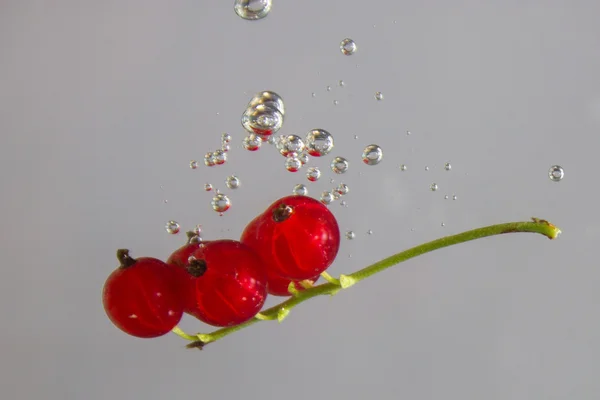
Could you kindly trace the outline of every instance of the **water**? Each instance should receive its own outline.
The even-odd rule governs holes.
[[[238,177],[234,175],[231,175],[226,178],[226,186],[230,189],[237,189],[240,185],[241,182],[240,181]]]
[[[346,184],[342,183],[340,183],[336,189],[337,193],[338,193],[341,195],[345,195],[349,193],[349,188]]]
[[[383,93],[378,91],[378,92],[375,93],[375,99],[379,101],[383,100],[384,98]]]
[[[297,172],[302,166],[302,164],[300,160],[296,157],[287,157],[285,161],[285,168],[290,172]]]
[[[299,136],[295,135],[287,135],[289,136],[284,136],[278,144],[278,147],[281,154],[286,157],[295,154],[296,156],[300,153],[304,151],[305,147],[305,143]]]
[[[170,234],[175,234],[179,233],[180,229],[180,225],[175,221],[171,220],[167,222],[165,226],[165,230]]]
[[[212,209],[217,212],[222,213],[226,211],[230,208],[231,204],[229,197],[224,194],[220,193],[217,193],[213,198],[211,202]]]
[[[341,157],[335,157],[332,161],[330,165],[332,171],[338,174],[342,174],[346,172],[347,171],[349,167],[349,163],[348,162],[345,158]]]
[[[334,201],[334,197],[332,193],[328,191],[324,191],[321,195],[320,200],[323,204],[327,205],[331,204],[332,201]]]
[[[241,124],[248,133],[254,133],[266,136],[276,133],[283,126],[283,114],[275,108],[269,105],[263,104],[259,104],[254,107],[248,107],[241,117]]]
[[[432,183],[430,186],[430,190],[433,191],[437,191],[438,189],[438,185],[436,183]]]
[[[356,44],[353,40],[349,38],[344,38],[340,43],[340,50],[343,54],[348,56],[353,54],[355,53],[357,49],[357,45]]]
[[[247,150],[251,151],[255,151],[259,149],[260,148],[262,144],[262,140],[255,134],[250,134],[244,138],[243,141],[243,147]]]
[[[345,232],[345,235],[346,239],[351,240],[353,240],[356,236],[355,232],[349,230]]]
[[[548,175],[551,181],[557,182],[562,180],[564,176],[564,171],[562,167],[558,165],[554,165],[549,169],[548,174]]]
[[[242,18],[248,20],[258,20],[263,18],[267,16],[271,10],[272,4],[272,0],[235,0],[234,5],[234,9],[237,15]]]
[[[375,165],[379,164],[382,160],[383,156],[382,149],[378,145],[372,144],[365,147],[363,152],[362,157],[363,162],[368,165]]]
[[[294,186],[293,191],[292,193],[296,195],[301,195],[305,196],[308,195],[308,188],[303,184],[298,184]]]
[[[197,169],[198,167],[198,162],[195,160],[191,160],[189,165],[190,165],[191,170],[192,169]]]
[[[450,171],[452,167],[450,163],[448,161],[446,164],[445,162],[444,168],[446,171]]]
[[[334,142],[333,137],[330,133],[325,130],[321,129],[314,129],[307,133],[305,144],[308,152],[311,156],[320,157],[326,155],[332,150],[334,146]]]
[[[272,91],[264,91],[259,93],[258,93],[252,98],[248,104],[248,108],[254,108],[260,105],[264,105],[275,109],[285,116],[285,108],[283,100],[281,96],[276,93]]]
[[[308,180],[312,182],[314,182],[318,180],[321,176],[321,172],[319,168],[317,167],[309,167],[306,174]]]

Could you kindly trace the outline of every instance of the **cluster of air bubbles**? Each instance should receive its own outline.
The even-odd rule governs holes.
[[[330,167],[333,172],[337,174],[341,174],[345,173],[348,169],[349,165],[348,161],[344,158],[338,156],[333,159],[330,164]]]
[[[549,179],[552,181],[557,182],[562,180],[564,176],[564,171],[562,167],[558,165],[554,165],[549,169],[548,173]]]
[[[217,212],[221,215],[230,208],[231,204],[231,202],[228,196],[224,194],[217,191],[211,202],[212,209]]]
[[[165,230],[170,234],[175,234],[179,233],[180,229],[180,224],[173,220],[171,220],[167,222],[165,226]]]
[[[259,149],[260,145],[256,143],[256,140],[266,140],[281,129],[284,121],[285,107],[282,98],[277,93],[270,91],[263,91],[255,95],[248,104],[241,118],[241,123],[243,127],[249,134],[244,140],[244,147],[249,150],[254,151]],[[252,135],[256,136],[250,137]]]
[[[378,92],[374,93],[376,94],[374,95],[376,100],[380,101],[384,99],[383,93],[378,91]]]
[[[348,38],[344,38],[340,43],[340,50],[343,54],[348,56],[353,54],[357,51],[357,46],[353,39]]]
[[[216,165],[220,165],[224,164],[227,160],[227,156],[226,151],[221,150],[223,149],[219,149],[212,152],[207,152],[204,157],[204,162],[206,166],[210,166],[211,167]]]
[[[377,165],[382,161],[383,155],[382,149],[378,145],[372,144],[365,147],[365,148],[362,154],[362,159],[365,164],[370,165]]]
[[[258,20],[263,18],[267,16],[271,9],[272,5],[272,0],[235,0],[234,5],[234,9],[237,15],[242,18],[246,20]]]
[[[292,193],[296,195],[302,195],[304,196],[308,195],[308,188],[303,184],[298,184],[294,186]]]
[[[341,183],[337,186],[330,190],[322,192],[320,200],[323,204],[328,205],[332,203],[332,202],[349,193],[349,188],[345,183]],[[348,206],[344,200],[342,206]]]
[[[231,175],[226,178],[226,186],[230,189],[237,189],[240,185],[240,180],[237,176],[233,175]]]

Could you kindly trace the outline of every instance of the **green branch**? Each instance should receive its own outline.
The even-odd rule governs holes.
[[[386,258],[349,275],[341,275],[339,280],[331,277],[325,273],[321,275],[329,282],[306,289],[302,291],[295,291],[293,296],[279,304],[263,311],[256,317],[246,322],[236,326],[219,329],[211,333],[191,335],[187,334],[177,327],[172,331],[185,339],[193,341],[188,347],[201,349],[204,345],[218,340],[230,334],[263,320],[275,320],[282,321],[296,305],[314,297],[324,295],[333,295],[342,289],[347,288],[375,274],[409,259],[438,249],[481,238],[508,233],[525,232],[542,234],[551,239],[556,239],[561,233],[560,229],[547,221],[535,218],[530,222],[518,222],[493,225],[468,231],[454,235],[441,238],[409,249]]]

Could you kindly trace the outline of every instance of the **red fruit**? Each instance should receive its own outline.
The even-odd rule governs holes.
[[[234,326],[253,318],[260,310],[264,304],[267,295],[266,286],[266,274],[260,258],[249,248],[238,241],[228,240],[205,241],[200,244],[192,243],[184,246],[170,256],[170,264],[175,265],[187,271],[187,276],[178,275],[185,312],[194,316],[208,324],[221,327],[228,326]]]
[[[307,196],[293,195],[278,200],[268,207],[266,211],[248,224],[241,236],[241,242],[249,246],[261,257],[267,268],[275,275],[295,280],[310,279],[324,271],[333,263],[339,249],[340,239],[339,227],[335,218],[328,208],[320,202]]]
[[[291,294],[288,290],[289,284],[293,281],[289,279],[281,277],[272,273],[270,269],[267,272],[267,292],[272,295],[279,296],[290,296]],[[300,283],[300,281],[294,281],[294,287],[299,291],[306,290]],[[309,279],[313,283],[317,281],[320,276],[321,275],[317,275]]]
[[[105,311],[112,322],[119,328],[130,335],[145,338],[149,338],[161,336],[172,330],[179,322],[182,316],[183,310],[182,302],[176,291],[176,280],[172,269],[165,263],[157,259],[147,257],[134,259],[129,256],[128,250],[117,250],[117,257],[122,265],[110,274],[104,285],[102,298]]]
[[[177,267],[178,268],[173,268],[177,277],[177,288],[183,303],[183,311],[191,314],[197,307],[194,294],[195,288],[195,281],[196,277],[188,272],[187,269],[190,258],[195,251],[199,249],[201,243],[193,232],[188,232],[188,243],[178,249],[170,255],[166,262],[169,265]]]

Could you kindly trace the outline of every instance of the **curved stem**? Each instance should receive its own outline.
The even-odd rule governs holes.
[[[560,229],[547,221],[535,218],[528,222],[518,222],[492,225],[441,238],[412,248],[396,254],[375,263],[351,274],[341,275],[339,280],[332,278],[329,282],[300,291],[294,296],[279,304],[261,312],[261,318],[255,318],[236,326],[219,329],[208,334],[188,335],[179,330],[179,332],[173,331],[183,338],[194,341],[191,347],[201,347],[205,344],[216,341],[232,333],[240,330],[262,320],[278,319],[280,321],[297,305],[311,298],[322,295],[333,295],[340,290],[351,286],[375,274],[409,259],[438,249],[465,242],[490,236],[519,232],[525,232],[542,234],[550,239],[556,239],[561,233]]]

